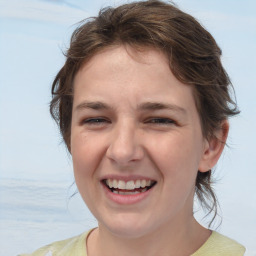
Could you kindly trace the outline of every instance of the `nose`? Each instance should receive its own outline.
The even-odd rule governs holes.
[[[133,162],[138,161],[142,159],[144,155],[143,147],[140,144],[141,138],[138,130],[135,125],[128,122],[124,122],[121,124],[117,124],[113,129],[110,140],[109,146],[106,153],[106,156],[117,164],[121,166],[127,166]]]

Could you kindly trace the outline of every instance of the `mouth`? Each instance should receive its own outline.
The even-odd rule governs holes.
[[[103,181],[102,179],[102,184],[110,191],[115,194],[124,195],[133,195],[143,193],[151,189],[155,186],[157,182],[153,180],[144,180],[146,179],[138,180],[132,180],[126,181],[122,180],[110,179],[104,179]]]

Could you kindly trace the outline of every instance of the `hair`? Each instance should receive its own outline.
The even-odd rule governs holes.
[[[52,100],[50,104],[50,113],[59,126],[61,134],[68,149],[70,152],[70,144],[73,98],[73,81],[76,74],[81,67],[99,52],[113,46],[127,45],[139,50],[154,48],[164,53],[169,62],[170,68],[175,77],[183,83],[193,87],[195,102],[200,118],[203,136],[208,139],[214,137],[215,131],[222,128],[222,122],[239,113],[236,103],[232,100],[231,95],[232,84],[221,63],[221,50],[212,36],[195,18],[177,8],[174,4],[156,0],[149,0],[125,4],[115,8],[109,7],[100,10],[98,16],[83,20],[73,33],[71,39],[69,48],[66,53],[66,62],[57,75],[52,85]],[[211,224],[217,214],[218,202],[212,187],[212,169],[205,173],[198,171],[195,192],[203,207],[208,210],[208,214],[213,212],[214,214]]]

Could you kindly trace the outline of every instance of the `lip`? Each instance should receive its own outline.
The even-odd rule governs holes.
[[[124,195],[112,193],[101,181],[101,185],[103,188],[104,192],[107,197],[107,198],[116,203],[122,205],[129,205],[138,203],[142,201],[150,195],[155,186],[148,190],[147,191],[136,194]]]

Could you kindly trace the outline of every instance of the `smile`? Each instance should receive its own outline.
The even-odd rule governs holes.
[[[156,181],[150,180],[144,180],[146,179],[138,180],[132,180],[126,181],[122,180],[110,179],[105,179],[101,181],[112,193],[122,195],[133,195],[142,193],[147,191],[153,187],[156,183]]]

